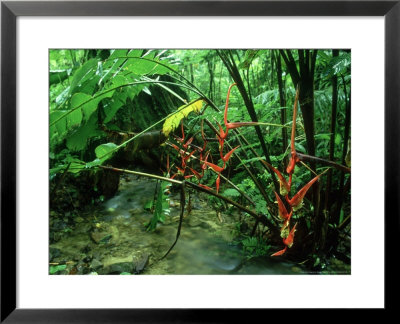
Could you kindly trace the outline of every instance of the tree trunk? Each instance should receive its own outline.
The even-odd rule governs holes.
[[[334,153],[335,143],[336,127],[337,105],[338,98],[337,77],[336,75],[333,75],[332,80],[332,106],[331,119],[330,134],[331,132],[330,141],[329,160],[334,162]],[[329,169],[327,176],[327,181],[325,195],[325,200],[323,213],[322,217],[324,218],[323,223],[323,228],[322,235],[320,243],[320,248],[323,249],[325,245],[326,237],[330,215],[330,203],[329,199],[331,190],[332,180],[332,169]],[[332,50],[332,57],[337,57],[339,54],[339,50]]]
[[[281,124],[284,125],[286,124],[286,109],[283,108],[286,107],[286,102],[282,77],[281,54],[280,56],[279,51],[276,55],[277,77],[278,84],[279,90],[279,94],[281,111]],[[282,153],[285,153],[288,144],[288,140],[287,131],[285,127],[282,127]],[[285,157],[284,161],[284,165],[287,165],[288,161],[287,157]]]

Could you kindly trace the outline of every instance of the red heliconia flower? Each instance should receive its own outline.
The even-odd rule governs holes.
[[[278,194],[275,191],[275,195],[278,203],[279,213],[279,215],[285,222],[290,220],[290,219],[292,215],[292,210],[289,214],[284,204]]]
[[[294,238],[294,234],[296,230],[297,222],[292,229],[287,237],[288,238],[283,239],[283,243],[288,247],[289,247],[290,249],[293,244]]]
[[[179,152],[180,152],[180,148],[176,145],[175,144],[171,144],[172,147]]]
[[[207,165],[206,163],[209,155],[209,153],[208,151],[204,160],[202,158],[202,154],[200,160],[202,163],[201,167],[202,169],[202,173],[204,173],[205,169],[206,171]]]
[[[232,122],[234,123],[230,123],[226,124],[226,126],[227,130],[232,129],[233,129],[245,126],[256,126],[260,124],[257,122]]]
[[[301,160],[298,157],[296,152],[295,151],[291,153],[291,157],[289,163],[287,167],[286,172],[290,175],[294,173],[295,165],[295,164],[299,162]]]
[[[287,248],[285,245],[285,248],[271,255],[272,256],[278,256],[282,255],[286,252]]]
[[[184,145],[183,143],[183,147],[185,148],[186,151],[188,147],[192,142],[194,138],[192,137],[186,141]]]
[[[185,170],[180,168],[177,166],[175,167],[178,169],[178,173],[182,175],[184,175],[185,171]]]
[[[218,176],[216,180],[216,191],[218,194],[220,183],[220,174],[218,174]]]
[[[297,107],[299,96],[299,87],[297,87],[296,93],[293,110],[293,118],[291,136],[291,158],[287,167],[286,171],[289,175],[293,174],[295,168],[295,164],[299,162],[299,159],[296,152],[295,147],[295,137],[296,121]]]
[[[189,159],[196,151],[197,150],[193,150],[191,153],[187,154],[183,154],[182,156],[182,160],[186,163]]]
[[[285,248],[271,255],[272,256],[279,256],[284,254],[287,250],[287,248],[291,248],[291,247],[293,244],[294,238],[294,234],[296,230],[297,222],[289,233],[287,237],[283,239],[283,242],[285,246]]]
[[[179,137],[175,135],[174,136],[178,142],[183,143],[185,138],[183,123],[183,119],[181,122],[181,126],[182,138]]]
[[[277,174],[280,184],[280,193],[282,196],[286,196],[290,191],[290,185],[278,170],[271,165],[267,162],[263,160],[260,160],[260,161]]]
[[[289,204],[290,204],[294,211],[295,211],[302,207],[303,201],[303,199],[305,195],[311,186],[319,179],[320,175],[319,175],[314,178],[301,189],[290,199],[287,196],[286,198]]]
[[[187,175],[183,177],[186,179],[188,179],[193,177],[195,175]]]
[[[228,162],[228,161],[233,153],[238,147],[239,149],[239,146],[236,147],[229,152],[223,157],[222,156],[222,160],[224,161],[224,163]]]
[[[219,173],[223,171],[225,169],[221,167],[212,163],[205,161],[204,160],[204,164],[205,164],[210,167],[215,171]]]
[[[189,168],[199,181],[203,176],[203,174],[200,174],[195,170],[190,167]]]
[[[231,85],[230,86],[228,90],[226,101],[224,115],[224,122],[225,126],[228,124],[227,119],[227,114],[229,102],[230,92],[232,88],[232,87],[237,85],[238,84],[234,83]]]
[[[218,138],[223,141],[224,140],[225,140],[228,134],[228,128],[226,132],[224,132],[222,127],[219,123],[218,125],[219,127],[219,131]]]

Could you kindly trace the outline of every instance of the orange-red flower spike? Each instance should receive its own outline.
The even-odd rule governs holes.
[[[204,162],[205,164],[210,167],[215,171],[218,172],[218,173],[223,171],[224,169],[221,167],[212,163],[205,161]]]
[[[293,118],[291,136],[291,157],[290,161],[286,170],[288,174],[292,174],[294,172],[295,164],[300,161],[299,160],[296,153],[295,146],[295,136],[296,122],[297,108],[299,96],[299,87],[297,87],[296,93],[293,110]]]
[[[181,122],[182,139],[182,143],[183,142],[185,138],[184,130],[183,119]]]
[[[228,124],[227,119],[227,113],[228,109],[229,101],[230,94],[232,87],[237,85],[238,84],[234,83],[231,85],[230,86],[228,90],[226,101],[224,115],[224,124],[226,125]]]
[[[294,234],[296,230],[297,222],[292,229],[287,237],[288,238],[283,239],[283,243],[288,247],[289,247],[290,249],[293,244],[294,238]]]
[[[236,122],[232,123],[226,123],[227,133],[229,129],[233,129],[245,126],[255,126],[260,124],[257,122]]]
[[[284,204],[278,194],[275,191],[275,195],[278,203],[279,212],[279,216],[285,221],[288,221],[290,218],[292,214],[292,210],[290,214],[289,214]]]
[[[286,252],[287,248],[285,245],[285,248],[271,255],[272,256],[278,256],[282,255]]]
[[[222,159],[225,163],[228,162],[228,161],[233,153],[238,147],[239,149],[239,146],[236,147],[229,152],[223,157],[222,158]]]
[[[180,152],[180,148],[176,145],[175,144],[171,144],[172,147],[179,152]]]
[[[218,194],[220,183],[220,174],[218,174],[218,176],[216,180],[216,191]]]
[[[218,123],[219,128],[219,132],[218,136],[220,140],[222,140],[226,139],[227,135],[228,135],[228,131],[229,129],[227,128],[226,132],[224,132],[222,126],[219,124]]]
[[[175,167],[178,169],[178,173],[184,175],[185,170],[180,168],[177,166]]]
[[[200,161],[204,163],[201,165],[201,167],[204,173],[204,170],[206,170],[207,166],[205,162],[207,162],[208,156],[209,156],[209,152],[208,151],[204,160],[202,160]]]
[[[320,175],[319,175],[314,178],[301,189],[290,199],[287,198],[287,200],[293,209],[295,211],[302,207],[303,199],[305,195],[311,186],[319,179]]]
[[[290,191],[290,186],[289,184],[279,171],[267,162],[263,160],[259,160],[274,172],[276,173],[279,179],[280,185],[280,193],[282,196],[286,196]]]
[[[286,172],[290,175],[294,173],[295,165],[295,164],[299,162],[301,160],[298,157],[296,152],[295,151],[291,153],[291,157],[289,163],[287,167]]]
[[[190,154],[186,154],[182,157],[185,162],[197,151],[195,150],[193,150]]]
[[[178,142],[183,143],[185,138],[184,130],[183,125],[183,121],[182,119],[181,124],[182,138],[179,137],[175,135],[173,135]]]
[[[192,142],[194,138],[192,137],[189,139],[188,140],[183,146],[186,150],[188,147]]]
[[[189,168],[199,181],[203,176],[204,175],[200,174],[195,170],[190,167]]]

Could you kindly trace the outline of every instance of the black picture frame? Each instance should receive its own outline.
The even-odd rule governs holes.
[[[238,313],[252,312],[250,319],[265,310],[229,310],[218,309],[213,311],[178,309],[51,309],[16,309],[16,302],[16,162],[16,39],[17,35],[16,20],[18,16],[384,16],[385,22],[385,216],[385,309],[390,309],[394,302],[394,291],[398,278],[391,271],[391,263],[395,256],[397,243],[393,239],[399,236],[399,162],[400,148],[399,144],[400,70],[400,0],[388,1],[276,1],[262,0],[259,1],[79,1],[1,1],[1,8],[1,322],[10,323],[89,323],[173,322],[178,323],[236,321]]]

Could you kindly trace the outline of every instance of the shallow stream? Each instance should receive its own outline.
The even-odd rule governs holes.
[[[179,194],[172,193],[170,199],[170,215],[166,217],[165,223],[158,225],[155,231],[151,232],[146,231],[145,224],[151,220],[152,213],[144,208],[149,201],[153,200],[156,182],[147,179],[124,175],[121,179],[119,189],[116,195],[103,203],[92,211],[78,218],[79,222],[69,234],[50,246],[50,259],[53,264],[66,263],[67,267],[61,274],[118,274],[122,273],[161,274],[297,274],[302,273],[300,266],[265,256],[249,258],[245,256],[241,246],[235,241],[239,216],[237,211],[230,214],[219,213],[207,202],[207,196],[192,194],[192,212],[184,218],[179,240],[168,256],[160,260],[175,240],[179,221]]]

